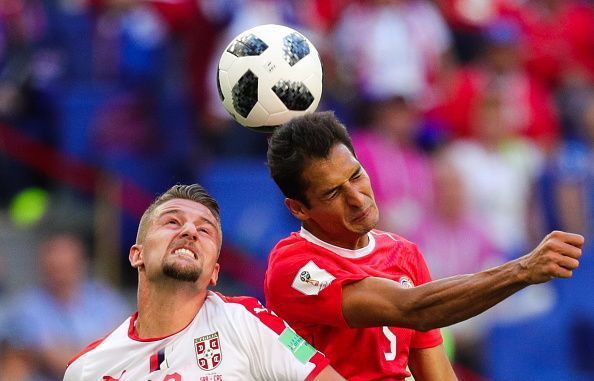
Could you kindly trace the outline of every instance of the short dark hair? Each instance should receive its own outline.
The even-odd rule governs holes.
[[[327,111],[303,115],[295,118],[275,129],[268,143],[267,164],[271,175],[285,197],[303,202],[306,206],[310,206],[305,193],[308,186],[302,175],[305,168],[310,160],[327,158],[332,147],[338,144],[343,144],[356,156],[351,139],[346,128],[332,112]]]
[[[194,201],[207,207],[216,219],[219,224],[219,229],[221,224],[219,206],[216,200],[207,192],[205,188],[198,184],[185,185],[177,184],[168,189],[168,190],[157,197],[149,206],[143,214],[140,221],[137,234],[136,241],[137,244],[142,243],[145,237],[150,222],[152,218],[152,214],[158,206],[168,201],[175,199],[184,199]]]

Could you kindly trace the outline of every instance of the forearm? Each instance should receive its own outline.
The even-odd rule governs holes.
[[[488,309],[529,284],[520,274],[522,267],[519,259],[473,275],[460,275],[433,281],[411,288],[404,288],[392,280],[372,277],[347,285],[343,289],[343,314],[350,327],[398,326],[423,331],[446,326],[468,319]]]
[[[530,284],[520,276],[521,264],[519,259],[476,274],[455,276],[427,283],[409,290],[410,298],[406,298],[405,302],[394,300],[395,304],[401,309],[404,316],[415,316],[415,319],[405,318],[408,322],[415,324],[412,328],[424,331],[454,324],[480,314]]]
[[[546,236],[540,244],[529,254],[491,269],[471,275],[461,275],[434,281],[412,288],[404,288],[398,283],[389,279],[370,277],[343,286],[342,307],[345,319],[351,327],[395,326],[411,328],[422,331],[450,325],[470,318],[486,310],[529,285],[546,282],[554,278],[570,278],[574,270],[578,268],[584,239],[581,235],[556,231]]]

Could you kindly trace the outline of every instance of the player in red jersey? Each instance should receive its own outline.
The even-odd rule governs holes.
[[[130,250],[129,258],[133,267],[138,269],[139,278],[138,295],[138,311],[106,337],[92,344],[69,363],[64,381],[86,381],[108,380],[129,381],[210,381],[233,380],[344,380],[329,364],[326,358],[303,340],[281,319],[267,311],[256,299],[247,297],[226,297],[208,290],[208,286],[216,284],[219,270],[218,260],[222,239],[218,203],[199,185],[176,185],[159,197],[144,213],[139,226],[136,244]]]
[[[408,376],[407,365],[417,381],[426,380],[456,380],[455,375],[441,345],[442,341],[438,328],[462,321],[482,312],[529,285],[546,282],[554,278],[568,278],[578,266],[584,239],[579,235],[557,231],[547,235],[531,253],[502,265],[482,272],[432,281],[422,256],[414,244],[394,234],[375,230],[379,215],[367,173],[358,161],[346,128],[329,111],[299,117],[276,129],[269,141],[268,164],[273,178],[286,197],[285,204],[302,225],[301,231],[281,240],[271,252],[265,282],[267,306],[294,327],[298,333],[326,355],[337,370],[350,380],[403,379]]]

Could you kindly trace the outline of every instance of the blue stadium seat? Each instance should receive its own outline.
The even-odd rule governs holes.
[[[256,258],[264,261],[277,241],[291,232],[299,229],[299,223],[288,211],[283,202],[284,198],[282,194],[268,174],[268,170],[263,160],[250,158],[222,159],[210,165],[201,172],[198,182],[202,184],[218,201],[220,205],[224,239],[226,243],[235,245]]]
[[[59,115],[59,148],[64,152],[82,160],[89,161],[92,156],[89,137],[91,127],[97,110],[109,97],[115,93],[115,89],[105,86],[90,83],[88,84],[82,84],[72,85],[63,89],[58,103]]]
[[[592,288],[594,270],[583,268],[575,272],[572,280],[554,280],[558,293],[558,301],[551,311],[534,319],[511,323],[500,323],[491,330],[488,340],[488,353],[490,381],[553,381],[564,380],[579,381],[594,380],[594,301],[589,292]]]
[[[568,335],[563,326],[567,313],[554,311],[538,318],[519,322],[498,324],[492,328],[488,339],[489,379],[493,381],[553,381],[574,379],[567,378],[569,371],[568,344]]]

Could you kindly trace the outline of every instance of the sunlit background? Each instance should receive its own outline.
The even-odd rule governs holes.
[[[381,215],[381,229],[393,231],[418,243],[435,278],[478,271],[528,252],[551,230],[562,229],[594,237],[594,2],[585,0],[243,0],[0,0],[0,381],[61,380],[67,360],[92,341],[107,333],[135,310],[136,273],[128,263],[128,248],[133,244],[140,215],[153,198],[173,184],[200,182],[217,198],[221,206],[225,241],[221,256],[222,278],[217,290],[230,295],[253,295],[263,300],[262,285],[268,252],[279,239],[300,226],[287,211],[265,165],[266,137],[235,124],[221,106],[216,89],[216,64],[226,44],[238,33],[258,24],[275,23],[297,28],[316,45],[324,65],[324,88],[319,110],[334,110],[351,132],[359,158],[371,176]],[[581,266],[573,278],[527,289],[479,317],[443,331],[459,380],[594,380],[594,252],[587,246]]]

